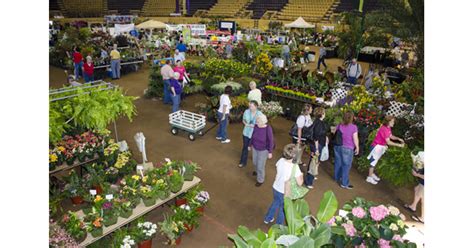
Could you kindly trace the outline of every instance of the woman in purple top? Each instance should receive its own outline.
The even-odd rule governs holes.
[[[358,132],[357,126],[352,123],[353,121],[354,115],[351,111],[347,111],[349,112],[344,113],[343,122],[337,126],[337,130],[341,131],[342,137],[342,145],[338,146],[334,146],[335,159],[334,172],[334,179],[339,183],[342,188],[348,189],[352,189],[353,187],[349,182],[349,174],[351,167],[354,155],[358,155],[359,151],[359,147]]]
[[[271,127],[267,125],[268,120],[264,114],[261,114],[256,117],[256,125],[253,130],[252,136],[249,145],[249,150],[252,149],[253,164],[255,168],[253,175],[257,177],[257,182],[255,185],[257,188],[263,184],[265,177],[265,168],[266,160],[272,158],[272,152],[274,147],[273,136],[273,132]]]

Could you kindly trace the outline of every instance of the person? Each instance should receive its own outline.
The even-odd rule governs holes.
[[[285,62],[285,65],[288,66],[289,66],[291,62],[290,59],[290,48],[288,44],[289,43],[285,43],[282,47],[282,55]]]
[[[369,90],[372,86],[372,81],[375,75],[375,68],[374,64],[370,64],[369,69],[367,73],[367,74],[364,79],[365,79],[365,83],[364,83],[367,90]]]
[[[231,41],[230,41],[226,43],[225,48],[226,57],[229,58],[231,58],[232,54],[232,48]]]
[[[417,178],[418,184],[414,189],[414,198],[412,204],[405,204],[404,207],[411,212],[415,214],[418,204],[421,200],[421,216],[413,215],[412,218],[414,220],[421,223],[424,223],[424,152],[420,151],[415,157],[412,153],[412,157],[414,164],[421,163],[421,167],[415,166],[412,171],[412,175]]]
[[[102,60],[100,60],[103,64],[108,57],[108,54],[106,49],[103,47],[101,49],[101,54],[100,59]]]
[[[70,86],[81,86],[82,84],[76,81],[75,77],[74,75],[70,75],[68,76],[67,77],[67,81]]]
[[[251,81],[249,84],[250,91],[249,92],[247,97],[249,101],[255,101],[260,105],[262,104],[261,97],[262,97],[262,93],[261,93],[260,89],[258,89],[255,81]]]
[[[84,79],[86,83],[94,80],[94,65],[92,61],[92,57],[91,56],[87,56],[86,58],[86,62],[83,66],[83,69]]]
[[[74,47],[72,57],[73,55],[74,70],[74,74],[76,79],[78,80],[80,76],[81,77],[82,77],[83,71],[81,70],[83,66],[83,57],[81,53],[79,52],[77,47]]]
[[[184,61],[185,59],[185,53],[187,52],[187,48],[185,44],[184,44],[182,40],[180,40],[179,43],[176,48],[179,52],[180,55],[181,53],[182,59],[180,60]]]
[[[313,110],[311,104],[304,104],[303,108],[300,115],[298,117],[296,121],[296,124],[298,128],[298,136],[293,136],[293,143],[296,144],[298,149],[296,157],[296,164],[306,166],[301,160],[303,152],[305,148],[306,141],[307,141],[305,137],[302,137],[303,127],[310,127],[313,123],[312,119],[311,118],[311,114]]]
[[[313,123],[313,138],[310,142],[310,149],[311,153],[310,158],[310,164],[313,159],[320,160],[322,149],[329,144],[329,139],[327,135],[328,131],[328,125],[323,121],[325,117],[325,108],[320,107],[315,110],[315,119]],[[308,170],[304,182],[306,187],[312,189],[313,181],[317,179],[316,177],[318,174],[318,168],[319,164],[316,162],[316,167],[314,175],[310,173],[310,166],[308,166]]]
[[[274,148],[274,144],[273,133],[271,126],[267,125],[268,120],[266,116],[262,113],[256,117],[256,125],[254,128],[251,139],[250,138],[249,146],[252,150],[252,157],[253,163],[255,170],[253,173],[253,175],[257,176],[257,181],[255,185],[256,187],[260,187],[263,183],[265,178],[265,168],[266,160],[272,158],[272,153]]]
[[[174,75],[174,72],[170,65],[170,60],[166,60],[164,65],[161,67],[160,72],[163,79],[163,100],[164,104],[171,104],[172,102],[170,92],[170,77],[171,79]]]
[[[229,84],[224,88],[224,92],[225,93],[220,96],[219,104],[219,108],[217,113],[219,125],[217,132],[217,134],[216,139],[221,141],[222,144],[230,143],[230,139],[228,139],[227,132],[227,128],[230,110],[232,107],[230,99],[230,96],[232,92],[232,88]]]
[[[243,135],[243,146],[241,154],[240,161],[238,167],[242,168],[246,166],[247,165],[248,155],[248,149],[250,141],[251,138],[253,133],[254,127],[256,123],[256,117],[263,113],[258,110],[258,102],[254,100],[250,100],[248,109],[244,111],[242,123],[244,124]]]
[[[360,65],[354,57],[351,62],[347,68],[346,73],[347,73],[348,83],[355,85],[357,83],[357,79],[358,79],[362,72],[361,66]]]
[[[325,58],[327,53],[325,46],[323,46],[325,45],[321,46],[319,52],[319,56],[317,70],[320,70],[320,68],[321,62],[325,68],[326,70],[327,68],[327,66],[325,62]]]
[[[184,56],[180,53],[178,49],[175,50],[174,58],[174,62],[176,65],[177,61],[185,62],[184,61]]]
[[[182,87],[178,80],[180,76],[180,73],[178,72],[174,72],[174,76],[169,79],[170,84],[170,88],[172,105],[172,113],[173,113],[179,110],[179,106],[181,98],[180,98],[182,91]]]
[[[293,167],[295,167],[295,172],[294,176],[298,184],[302,186],[303,180],[303,175],[298,166],[293,163],[294,158],[296,157],[297,149],[296,144],[287,144],[283,149],[282,159],[281,157],[276,164],[277,170],[276,177],[272,187],[273,193],[273,200],[265,216],[264,221],[265,224],[268,224],[274,221],[275,212],[277,215],[276,224],[283,225],[285,220],[284,205],[284,197],[289,196],[290,192],[290,181],[292,174]]]
[[[120,54],[117,49],[117,44],[115,44],[113,45],[113,49],[110,53],[111,60],[112,78],[115,79],[119,79],[120,77]]]
[[[184,87],[183,82],[185,75],[187,76],[185,67],[184,66],[181,60],[177,60],[176,62],[176,66],[173,69],[174,72],[178,72],[179,73],[179,77],[178,80]]]
[[[381,126],[378,130],[374,139],[370,146],[371,151],[367,158],[370,163],[369,172],[367,177],[366,182],[376,185],[381,179],[374,173],[375,167],[379,160],[383,155],[388,148],[388,146],[395,146],[403,148],[405,143],[403,139],[392,135],[392,129],[395,123],[395,120],[394,116],[386,115]],[[393,142],[397,141],[401,143]]]
[[[309,56],[310,48],[306,46],[304,49],[304,59],[305,63],[309,63],[310,62],[309,60]]]
[[[350,111],[346,111],[343,116],[343,123],[338,125],[336,128],[341,134],[342,138],[342,145],[335,145],[334,148],[335,159],[334,160],[335,163],[334,168],[334,177],[335,181],[339,183],[340,187],[347,189],[353,189],[353,187],[349,181],[349,175],[352,164],[353,156],[358,155],[359,151],[359,147],[358,132],[357,126],[353,124],[354,114]]]

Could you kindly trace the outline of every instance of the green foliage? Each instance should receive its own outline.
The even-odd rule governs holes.
[[[327,222],[336,212],[338,208],[338,203],[334,193],[332,191],[329,191],[325,192],[322,200],[321,200],[319,209],[317,215],[318,220],[323,223]]]
[[[230,86],[232,87],[232,91],[234,92],[238,92],[242,89],[242,85],[240,83],[229,81],[225,82],[224,82],[212,85],[211,88],[211,92],[214,94],[219,95],[224,93],[225,87]]]
[[[159,66],[154,66],[150,69],[149,82],[148,88],[145,94],[145,97],[148,98],[159,97],[163,96],[163,81],[160,70],[162,68]]]
[[[250,65],[231,60],[225,60],[221,59],[211,58],[205,62],[203,75],[206,79],[215,75],[221,75],[226,78],[235,78],[250,74],[250,69],[251,69]]]
[[[423,69],[417,69],[409,78],[402,83],[393,86],[394,88],[395,96],[399,102],[406,102],[410,104],[417,104],[417,109],[419,113],[423,113],[424,101],[424,73]]]

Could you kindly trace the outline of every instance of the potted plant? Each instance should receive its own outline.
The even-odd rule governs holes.
[[[60,165],[59,163],[59,159],[57,153],[50,149],[49,152],[49,170],[51,171],[56,169],[56,166]]]
[[[90,189],[95,189],[98,195],[103,193],[103,186],[105,179],[105,175],[103,165],[97,164],[98,163],[94,163],[85,167],[88,172],[89,173],[84,176],[86,184],[89,188]]]
[[[77,241],[77,243],[80,243],[85,240],[87,236],[87,232],[84,223],[72,212],[70,211],[62,217],[62,225],[69,235]]]
[[[139,192],[140,186],[140,176],[136,175],[129,175],[125,177],[120,181],[121,187],[120,192],[121,198],[129,199],[133,206],[137,206],[140,202],[140,196]]]
[[[139,222],[137,225],[136,240],[138,244],[138,248],[151,248],[152,246],[152,239],[153,237],[156,233],[157,229],[157,225],[150,222]]]
[[[204,212],[204,208],[207,204],[210,198],[209,193],[206,191],[200,191],[194,198],[195,201],[198,202],[199,205],[196,207],[196,211],[202,213]]]
[[[200,168],[198,164],[194,162],[188,160],[183,162],[184,174],[184,180],[187,181],[191,181],[194,179],[194,175]]]
[[[103,235],[103,219],[104,218],[100,217],[99,213],[90,213],[84,217],[84,219],[87,224],[87,228],[88,232],[90,232],[93,237],[98,237]]]
[[[118,215],[117,210],[114,205],[114,202],[112,201],[107,201],[102,204],[103,222],[106,227],[110,226],[117,223],[118,219]]]
[[[170,171],[169,180],[170,188],[171,192],[176,193],[180,191],[184,183],[184,179],[182,175],[180,174],[178,170],[172,170]]]
[[[185,229],[182,221],[176,221],[172,218],[167,215],[164,215],[164,219],[163,222],[158,223],[158,224],[160,228],[160,233],[165,236],[166,236],[170,245],[179,245],[181,241],[181,236]]]
[[[148,207],[154,205],[156,202],[156,197],[157,199],[156,193],[151,186],[147,185],[145,186],[141,186],[140,189],[140,195],[142,199],[145,206]]]
[[[130,217],[133,213],[133,210],[135,207],[130,200],[124,199],[115,199],[114,203],[115,201],[116,206],[119,216],[126,219]]]
[[[164,200],[168,198],[169,196],[169,187],[166,181],[162,179],[157,179],[156,182],[157,183],[153,186],[158,198],[162,200]]]
[[[58,223],[51,221],[50,220],[49,227],[49,247],[55,248],[66,247],[79,247],[79,244],[65,231]]]
[[[110,167],[105,170],[105,175],[106,181],[112,184],[115,184],[117,181],[119,177],[119,170],[117,168],[113,167]]]
[[[178,207],[173,207],[175,214],[172,218],[176,221],[182,221],[187,231],[188,232],[192,232],[193,228],[198,226],[199,225],[198,218],[200,217],[200,213],[198,213],[195,209],[191,209],[191,207],[187,204],[185,204]]]
[[[107,144],[107,145],[104,149],[103,155],[106,162],[109,166],[113,166],[116,162],[117,158],[119,154],[119,148],[120,148],[119,144],[114,141],[114,139],[110,139]]]
[[[71,198],[72,203],[76,205],[81,204],[84,202],[82,195],[83,196],[85,192],[81,178],[76,174],[75,170],[71,170],[69,174],[70,175],[66,177],[66,181],[67,183],[65,186],[64,191],[67,196]]]

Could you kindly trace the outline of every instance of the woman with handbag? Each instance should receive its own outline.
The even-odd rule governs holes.
[[[258,102],[251,100],[249,103],[249,108],[246,110],[244,112],[242,121],[244,125],[243,134],[243,146],[241,154],[240,162],[238,166],[239,168],[243,168],[247,165],[248,153],[248,149],[251,137],[252,137],[253,130],[256,124],[256,120],[258,115],[262,114],[262,112],[258,110]]]
[[[263,223],[268,224],[274,221],[275,212],[277,215],[276,224],[284,224],[285,217],[284,212],[284,197],[297,198],[301,198],[307,191],[293,193],[292,188],[298,191],[298,188],[295,183],[300,186],[303,184],[303,175],[299,168],[299,166],[293,163],[293,161],[297,153],[297,146],[294,144],[288,144],[283,149],[282,159],[281,157],[276,164],[277,172],[273,186],[273,201],[268,210]]]
[[[265,168],[266,160],[272,158],[272,153],[274,148],[273,133],[272,128],[266,123],[268,122],[267,117],[263,114],[261,114],[256,117],[256,126],[254,127],[252,135],[249,144],[249,150],[251,147],[252,151],[253,164],[255,168],[253,175],[257,177],[257,182],[254,186],[259,187],[263,184],[265,177]]]
[[[312,190],[313,181],[317,179],[319,163],[320,163],[321,155],[323,148],[328,145],[329,139],[327,135],[328,131],[328,125],[323,121],[325,117],[325,108],[320,107],[315,110],[315,119],[313,125],[313,138],[310,142],[310,147],[311,153],[310,160],[307,173],[305,179],[305,186]]]
[[[292,129],[292,133],[293,143],[297,145],[297,154],[295,158],[298,165],[306,166],[301,160],[302,156],[307,140],[306,134],[309,129],[313,123],[311,118],[311,114],[313,110],[311,104],[305,104],[301,113],[298,117],[295,124]],[[293,130],[297,129],[296,134]]]
[[[352,111],[348,111],[344,113],[343,119],[343,123],[339,124],[336,128],[336,141],[334,145],[335,160],[334,171],[334,177],[335,181],[339,183],[340,187],[347,189],[353,189],[353,186],[349,182],[349,175],[354,155],[358,155],[359,151],[359,147],[358,132],[357,126],[353,124],[354,115]]]

